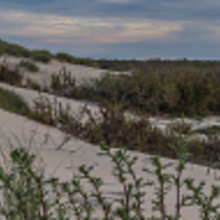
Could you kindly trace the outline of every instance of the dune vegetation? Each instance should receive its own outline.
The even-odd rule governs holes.
[[[28,106],[21,97],[17,95],[17,94],[10,91],[6,90],[2,88],[0,88],[0,108],[1,108],[8,111],[15,113],[24,115],[28,115],[30,114],[30,110]]]
[[[220,101],[218,94],[220,90],[220,76],[218,73],[218,62],[209,62],[203,61],[197,62],[185,61],[161,61],[156,60],[144,65],[142,70],[134,70],[130,74],[112,75],[111,72],[105,74],[100,78],[94,79],[89,82],[85,82],[78,85],[76,81],[66,69],[60,70],[59,74],[53,74],[51,81],[51,85],[45,90],[55,95],[82,100],[88,100],[98,104],[103,122],[95,118],[87,108],[82,114],[86,114],[89,119],[86,125],[81,123],[80,119],[71,115],[71,111],[58,103],[54,104],[45,98],[41,97],[38,102],[35,102],[35,108],[28,116],[43,123],[54,126],[61,126],[67,133],[69,129],[74,127],[74,135],[95,144],[105,141],[109,145],[113,147],[118,147],[125,146],[129,149],[151,153],[159,153],[165,156],[176,158],[175,154],[168,146],[177,142],[179,138],[183,137],[191,132],[190,127],[185,124],[173,125],[166,134],[162,133],[159,129],[152,127],[148,120],[149,115],[157,115],[169,117],[182,116],[200,117],[219,113]],[[190,150],[196,157],[197,162],[207,162],[212,154],[213,149],[220,143],[217,138],[212,139],[211,143],[206,143],[202,141],[192,141]],[[22,73],[19,68],[11,68],[6,62],[0,65],[0,81],[19,86],[23,86],[22,81]],[[8,53],[13,50],[20,51],[27,51],[23,47],[3,42]],[[141,116],[141,121],[127,120],[124,113],[130,111]],[[30,80],[28,84],[29,88],[40,90],[40,85]],[[71,56],[67,54],[59,53],[59,59],[62,60],[68,59],[71,63]],[[43,53],[33,52],[39,55],[45,54],[49,57],[50,53],[42,49]],[[123,64],[126,62],[118,61],[112,61],[112,65],[116,62]],[[54,112],[58,113],[54,118]],[[18,53],[20,57],[23,53]],[[29,65],[29,62],[24,64]]]

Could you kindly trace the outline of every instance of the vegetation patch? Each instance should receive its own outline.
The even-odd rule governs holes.
[[[31,52],[31,56],[35,61],[39,61],[47,64],[48,63],[49,63],[52,58],[52,55],[49,51],[45,50],[32,50]]]
[[[2,88],[0,88],[0,108],[4,109],[11,112],[25,115],[29,115],[30,114],[30,110],[28,106],[22,98],[13,92],[6,90]]]
[[[194,130],[195,132],[208,135],[211,134],[219,134],[220,132],[220,126],[214,125],[215,126],[211,126],[206,128]]]
[[[8,64],[5,60],[4,62],[0,64],[0,82],[8,83],[8,84],[20,86],[22,82],[23,77],[20,69],[16,67],[15,67],[9,63]]]
[[[174,122],[169,124],[167,128],[168,131],[172,133],[175,133],[180,135],[184,134],[182,135],[188,135],[192,133],[192,124],[190,123],[184,122],[184,120],[179,120],[181,121]]]
[[[76,60],[77,59],[72,56],[66,53],[57,53],[55,57],[60,61],[62,62],[66,61],[64,62],[74,63]]]
[[[31,72],[35,72],[39,71],[39,69],[37,65],[33,62],[29,60],[21,60],[19,64],[19,66],[23,67],[30,71]]]
[[[4,41],[2,40],[0,40],[0,56],[3,55],[8,54],[18,57],[29,57],[30,55],[30,51],[27,49],[23,47],[16,44],[12,44]]]
[[[33,111],[32,118],[45,124],[57,127],[65,132],[94,144],[98,144],[102,141],[105,141],[110,147],[123,148],[153,154],[160,154],[166,157],[176,158],[176,153],[168,147],[171,145],[175,145],[179,140],[184,140],[183,132],[190,132],[190,127],[183,125],[178,125],[177,128],[173,128],[175,132],[171,132],[164,134],[158,128],[152,127],[147,118],[138,120],[130,119],[125,116],[126,107],[122,105],[120,106],[114,106],[106,104],[105,106],[100,107],[99,114],[95,115],[86,106],[76,113],[72,113],[70,106],[62,106],[56,99],[52,102],[47,98],[43,96],[39,96],[39,98],[35,100]],[[206,163],[212,157],[214,148],[220,142],[207,143],[197,140],[192,140],[189,150],[193,156],[191,162],[202,163]],[[220,154],[217,150],[216,155]],[[86,118],[86,122],[82,119]]]
[[[201,117],[212,114],[219,114],[220,110],[220,100],[218,95],[220,90],[220,75],[216,73],[211,74],[205,73],[199,73],[194,70],[177,70],[163,75],[151,70],[148,71],[134,72],[130,75],[116,75],[109,73],[107,73],[100,78],[94,80],[89,86],[81,84],[76,87],[75,81],[71,80],[67,81],[67,74],[60,75],[59,78],[55,77],[54,78],[51,86],[52,90],[55,89],[57,94],[57,89],[59,86],[59,91],[64,91],[67,87],[71,88],[64,96],[80,99],[84,99],[97,102],[100,104],[107,101],[111,104],[126,104],[130,111],[151,115],[166,114],[179,116],[183,115],[191,117]],[[62,92],[59,93],[63,96]]]

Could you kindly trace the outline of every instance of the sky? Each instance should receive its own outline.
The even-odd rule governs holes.
[[[13,43],[17,43],[30,49],[46,49],[54,53],[61,52],[65,52],[77,57],[87,57],[97,59],[176,59],[220,60],[220,0],[101,0],[5,0],[0,0],[0,39]]]

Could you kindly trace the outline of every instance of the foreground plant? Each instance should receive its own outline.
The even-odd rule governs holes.
[[[142,178],[138,178],[136,174],[133,169],[133,167],[137,160],[137,157],[132,157],[128,154],[126,149],[121,149],[117,151],[114,153],[112,153],[111,149],[108,147],[103,143],[102,142],[100,146],[104,153],[100,153],[99,155],[105,155],[111,158],[111,160],[114,164],[113,171],[114,177],[115,175],[119,182],[122,185],[124,193],[124,198],[116,201],[118,201],[120,205],[116,210],[115,214],[123,219],[144,219],[142,206],[143,200],[142,200],[145,194],[142,190],[143,186],[150,185],[150,183],[144,183]],[[132,182],[128,182],[127,180],[130,175]]]
[[[190,183],[190,178],[182,179],[182,175],[186,165],[192,155],[189,153],[190,143],[182,140],[181,140],[174,146],[170,146],[171,149],[173,149],[177,156],[177,161],[175,167],[176,174],[163,172],[169,167],[173,167],[174,163],[162,164],[160,155],[153,156],[151,159],[152,164],[155,168],[155,171],[152,171],[146,168],[144,170],[145,172],[153,174],[157,176],[157,181],[159,182],[159,186],[155,188],[155,193],[157,199],[152,201],[154,205],[153,210],[155,211],[159,211],[162,220],[170,219],[174,220],[175,219],[180,219],[181,215],[181,207],[193,204],[190,196],[186,195],[181,195],[181,187],[186,183]],[[175,187],[176,195],[175,214],[173,215],[168,214],[166,208],[166,196],[173,185]],[[197,196],[195,193],[193,196]],[[189,189],[193,189],[192,187]]]
[[[187,142],[181,141],[176,145],[171,147],[177,155],[178,159],[176,163],[172,163],[162,164],[160,156],[154,156],[150,159],[155,170],[151,170],[147,167],[144,171],[156,175],[158,181],[144,181],[134,170],[134,166],[137,161],[137,157],[132,157],[126,149],[113,150],[103,142],[100,145],[102,152],[97,155],[109,157],[113,164],[113,174],[121,185],[123,189],[123,196],[117,198],[110,202],[102,190],[103,183],[102,179],[92,174],[94,167],[83,165],[77,168],[79,175],[73,177],[70,181],[62,182],[57,178],[46,178],[44,172],[40,172],[38,168],[34,165],[35,156],[23,147],[12,149],[10,153],[11,162],[11,166],[6,168],[0,167],[0,181],[1,185],[0,190],[3,196],[3,200],[0,204],[0,215],[5,217],[8,220],[56,220],[54,219],[70,220],[73,216],[78,220],[93,219],[96,214],[97,205],[101,207],[103,219],[108,220],[120,219],[125,220],[153,220],[157,219],[168,220],[177,220],[181,218],[181,207],[188,205],[194,205],[200,208],[200,216],[202,220],[219,219],[220,215],[219,210],[220,205],[215,203],[220,194],[220,187],[216,186],[212,186],[210,196],[206,195],[202,190],[205,184],[203,181],[196,187],[193,179],[188,178],[184,179],[182,177],[183,172],[190,157],[188,150],[191,144]],[[144,214],[146,194],[143,187],[149,187],[155,184],[155,191],[156,199],[152,200],[153,210],[159,212],[160,218],[153,216],[147,219]],[[171,188],[175,187],[176,196],[175,213],[168,214],[166,204],[166,196]],[[185,184],[190,195],[182,195],[181,188]],[[167,168],[173,166],[175,171],[170,173],[165,172]],[[85,182],[91,186],[90,190],[86,187]]]
[[[47,192],[45,187],[44,176],[37,171],[33,169],[33,164],[35,156],[28,153],[25,148],[19,148],[21,149],[16,149],[11,152],[10,156],[12,160],[12,166],[9,172],[7,174],[1,166],[0,171],[0,180],[2,184],[1,189],[3,190],[5,199],[4,204],[1,204],[1,214],[7,218],[5,219],[47,219],[49,216],[49,205],[46,200]]]
[[[218,212],[220,207],[220,205],[219,204],[215,205],[213,204],[215,199],[219,198],[220,192],[220,187],[218,186],[212,185],[210,196],[208,196],[202,191],[205,185],[205,181],[204,183],[203,181],[198,184],[198,186],[195,186],[194,180],[191,178],[185,180],[187,187],[193,194],[193,195],[188,197],[192,202],[194,204],[198,205],[200,209],[200,216],[202,220],[207,220],[216,219],[216,220],[220,218],[220,213]]]

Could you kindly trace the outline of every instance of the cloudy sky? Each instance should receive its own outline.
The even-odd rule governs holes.
[[[113,59],[153,59],[157,58],[166,59],[220,59],[220,0],[101,0],[5,0],[0,0],[0,38],[9,42],[17,43],[32,49],[47,49],[54,53],[59,52],[66,52],[78,57],[83,57]]]

